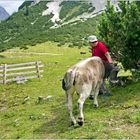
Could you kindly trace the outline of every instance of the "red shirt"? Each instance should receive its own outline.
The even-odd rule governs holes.
[[[92,56],[97,56],[101,58],[101,59],[107,61],[105,62],[109,62],[106,56],[105,55],[107,51],[108,53],[108,49],[107,48],[102,42],[98,41],[98,43],[96,47],[94,48],[92,48]]]

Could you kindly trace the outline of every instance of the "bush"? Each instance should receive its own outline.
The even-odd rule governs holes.
[[[140,41],[139,37],[140,31],[140,6],[140,2],[138,1],[134,1],[130,3],[125,1],[120,1],[119,4],[121,10],[116,12],[113,7],[113,5],[112,7],[108,1],[108,3],[106,12],[102,15],[102,18],[100,23],[98,27],[99,31],[99,35],[102,39],[105,44],[109,47],[110,51],[116,54],[118,60],[123,64],[126,69],[130,68],[134,68],[139,69],[138,62],[140,59],[140,46],[139,48]]]

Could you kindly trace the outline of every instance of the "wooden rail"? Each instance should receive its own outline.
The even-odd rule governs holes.
[[[37,61],[35,62],[22,63],[18,64],[5,64],[1,66],[0,67],[0,83],[7,84],[5,83],[16,81],[16,82],[21,81],[23,81],[29,79],[36,78],[40,78],[44,76],[41,73],[44,71],[40,69],[44,67],[44,66],[41,61]]]

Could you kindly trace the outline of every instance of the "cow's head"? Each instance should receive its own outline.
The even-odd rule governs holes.
[[[119,68],[116,66],[114,66],[110,74],[109,79],[110,84],[118,84],[119,80],[117,76],[118,72],[119,72]]]
[[[102,60],[104,65],[105,71],[104,79],[107,78],[111,79],[110,80],[110,82],[115,83],[119,82],[118,81],[117,75],[119,70],[119,68],[118,67],[111,64],[103,60]]]

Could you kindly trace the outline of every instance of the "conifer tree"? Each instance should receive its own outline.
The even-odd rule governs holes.
[[[99,31],[99,35],[107,46],[108,46],[112,53],[113,54],[115,54],[116,58],[123,64],[125,68],[134,68],[139,69],[140,57],[140,2],[138,1],[134,1],[130,3],[128,2],[130,1],[122,1],[117,5],[119,5],[119,9],[114,9],[114,7],[110,5],[109,1],[107,4],[107,8],[105,12],[104,14],[103,12],[102,18],[98,27]]]

